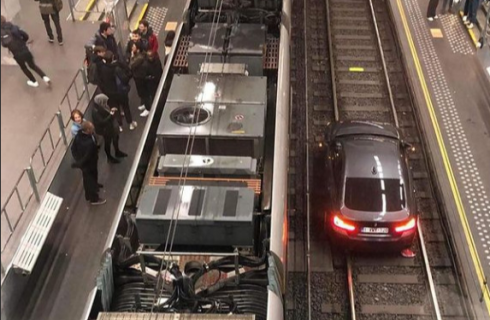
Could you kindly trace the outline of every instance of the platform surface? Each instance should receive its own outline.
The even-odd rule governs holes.
[[[426,17],[428,0],[389,0],[411,81],[423,128],[435,169],[435,173],[442,196],[443,206],[448,216],[449,226],[468,287],[470,298],[478,319],[490,319],[490,300],[488,288],[484,283],[484,279],[490,275],[490,199],[488,193],[490,189],[490,91],[490,82],[486,74],[488,66],[482,66],[472,40],[459,16],[443,11],[439,7],[439,18],[430,23]],[[484,299],[480,303],[481,295]]]
[[[82,315],[90,292],[95,286],[95,282],[109,231],[116,215],[116,211],[145,125],[146,118],[141,118],[137,109],[139,102],[134,85],[130,93],[130,104],[134,119],[139,123],[136,130],[128,131],[126,123],[124,132],[120,135],[120,148],[130,155],[119,164],[113,165],[107,164],[105,153],[100,150],[99,163],[99,181],[105,185],[105,191],[99,194],[108,201],[105,205],[95,207],[88,204],[84,199],[80,170],[70,168],[72,161],[70,153],[65,156],[50,188],[50,192],[65,199],[54,225],[55,235],[47,245],[51,251],[44,257],[46,265],[36,266],[37,270],[28,279],[10,273],[2,287],[2,320],[5,314],[9,314],[8,320],[27,319],[71,319],[78,320]],[[169,21],[181,21],[186,1],[156,0],[155,6],[150,2],[149,12],[156,11],[150,22],[155,29],[162,30],[158,35],[160,56],[164,56],[164,24]],[[13,82],[11,90],[25,90],[19,88],[24,82],[21,74],[8,73],[13,79],[4,80],[4,72],[2,72],[2,90],[6,81]],[[61,67],[58,76],[54,76],[53,92],[57,83],[64,84],[71,75]],[[13,299],[20,292],[6,292],[6,283],[17,283],[26,288],[20,293],[21,299]],[[28,101],[35,101],[35,97],[29,96],[21,108],[32,108],[25,112],[36,119],[38,110],[30,105]],[[90,37],[93,33],[93,28],[83,34],[70,34],[67,27],[66,37],[67,43],[72,38]],[[53,68],[60,67],[53,62],[55,55],[44,55],[46,66]],[[29,123],[35,120],[23,119],[22,125],[26,136],[29,128]],[[76,47],[83,49],[84,41],[77,39]],[[8,98],[12,106],[16,94],[12,92]],[[44,96],[46,91],[41,85],[38,89],[45,90],[34,93]],[[3,142],[4,118],[2,117],[2,152],[4,147]],[[45,111],[48,118],[54,113],[54,109]],[[26,148],[29,153],[36,138]],[[74,48],[72,60],[79,56]],[[54,50],[65,50],[55,45]],[[2,154],[2,171],[4,168],[4,160]],[[4,107],[2,94],[2,116]],[[42,131],[43,125],[35,129]],[[15,149],[12,144],[11,148],[15,153]],[[40,66],[43,60],[39,59]],[[54,99],[50,96],[45,99]],[[159,13],[165,11],[165,15]]]

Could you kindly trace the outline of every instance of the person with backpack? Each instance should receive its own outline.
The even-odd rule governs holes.
[[[53,21],[56,29],[58,43],[60,46],[63,45],[63,38],[62,31],[60,23],[60,16],[59,14],[63,7],[63,3],[62,0],[34,0],[39,2],[39,7],[40,11],[46,30],[48,37],[48,41],[53,44],[54,40],[54,37],[50,22],[50,16]]]
[[[147,44],[148,42],[148,48],[144,51],[150,51],[152,52],[156,55],[158,55],[158,50],[159,46],[157,37],[150,26],[148,21],[144,19],[139,22],[139,32],[141,36],[142,39],[146,40]]]
[[[122,112],[123,112],[130,129],[133,130],[137,127],[136,121],[133,121],[130,109],[128,96],[129,88],[123,88],[128,91],[123,90],[121,83],[122,82],[129,84],[129,79],[120,79],[122,73],[119,69],[124,68],[124,64],[115,60],[112,51],[107,51],[101,61],[97,63],[99,82],[99,87],[103,93],[109,97],[109,105],[113,108],[117,108],[119,111],[119,117],[117,118],[119,125],[119,130],[123,132],[122,123]]]
[[[116,122],[115,116],[117,109],[108,107],[108,102],[109,98],[103,94],[99,94],[94,97],[94,107],[92,111],[92,116],[96,132],[104,137],[104,149],[109,163],[117,163],[121,162],[116,158],[122,158],[127,157],[127,154],[123,152],[119,149],[119,134]],[[113,145],[115,150],[115,157],[111,155],[111,145]]]
[[[94,85],[99,86],[100,82],[98,71],[98,67],[97,66],[103,63],[103,59],[106,53],[106,49],[102,46],[96,46],[93,50],[89,58],[88,56],[89,61],[87,63],[87,78],[88,82]]]
[[[99,197],[98,193],[103,184],[98,183],[98,151],[97,142],[95,134],[94,125],[89,121],[84,121],[81,126],[80,130],[75,137],[71,146],[72,155],[75,161],[71,166],[74,168],[78,168],[82,171],[83,185],[85,193],[85,199],[93,205],[101,205],[106,203],[106,200]]]
[[[35,64],[33,55],[32,54],[27,46],[27,42],[29,38],[28,34],[17,26],[7,21],[3,14],[1,17],[1,42],[2,46],[8,49],[12,53],[15,60],[17,62],[21,69],[28,78],[27,84],[32,87],[38,87],[39,85],[29,68],[33,70],[44,80],[46,84],[50,85],[51,81],[49,77]]]

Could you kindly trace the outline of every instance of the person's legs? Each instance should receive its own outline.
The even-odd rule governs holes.
[[[51,14],[51,18],[53,21],[54,22],[57,34],[57,39],[59,43],[61,43],[63,42],[63,38],[62,31],[60,23],[60,18],[59,13],[54,13],[56,14]]]
[[[49,14],[41,14],[43,22],[44,22],[45,28],[49,39],[52,41],[54,38],[53,32],[51,27],[50,22]]]
[[[427,11],[427,17],[430,18],[434,18],[436,15],[436,11],[438,4],[439,0],[430,0],[429,3]]]
[[[94,172],[93,168],[82,168],[83,182],[83,184],[85,192],[85,199],[91,202],[97,202],[99,199],[98,192],[99,186],[98,188],[97,177],[97,171]]]
[[[115,156],[119,158],[126,157],[127,157],[127,154],[120,150],[119,147],[119,135],[115,135],[112,140],[115,151]]]
[[[28,56],[26,56],[26,61],[29,67],[42,77],[46,77],[46,74],[35,64],[34,59],[34,58],[30,52]]]
[[[31,82],[36,82],[36,80],[31,71],[27,68],[25,59],[16,57],[17,58],[14,58],[20,67],[21,69]]]
[[[124,115],[126,120],[128,124],[130,124],[134,121],[133,120],[131,112],[129,105],[129,101],[128,94],[120,94],[119,97],[119,102],[121,107],[124,112]]]
[[[477,22],[477,12],[480,7],[481,3],[481,0],[472,0],[472,2],[470,6],[470,10],[468,20],[472,23],[476,24]]]
[[[119,126],[122,127],[123,123],[122,121],[121,110],[119,103],[119,99],[118,99],[117,95],[111,95],[113,94],[107,96],[109,97],[108,104],[111,109],[114,108],[115,108],[118,110],[118,114],[116,115],[116,119],[118,123]]]
[[[470,5],[473,0],[466,0],[464,7],[464,16],[467,16],[469,13]]]

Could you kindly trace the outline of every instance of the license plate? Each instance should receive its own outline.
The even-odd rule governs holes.
[[[379,228],[363,227],[362,229],[362,233],[373,233],[384,234],[388,233],[389,229],[387,228]]]

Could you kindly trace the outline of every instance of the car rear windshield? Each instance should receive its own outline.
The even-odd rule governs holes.
[[[382,179],[360,178],[346,178],[345,199],[345,205],[349,208],[353,210],[375,212],[390,212],[402,210],[405,206],[405,187],[402,180],[398,179]]]

